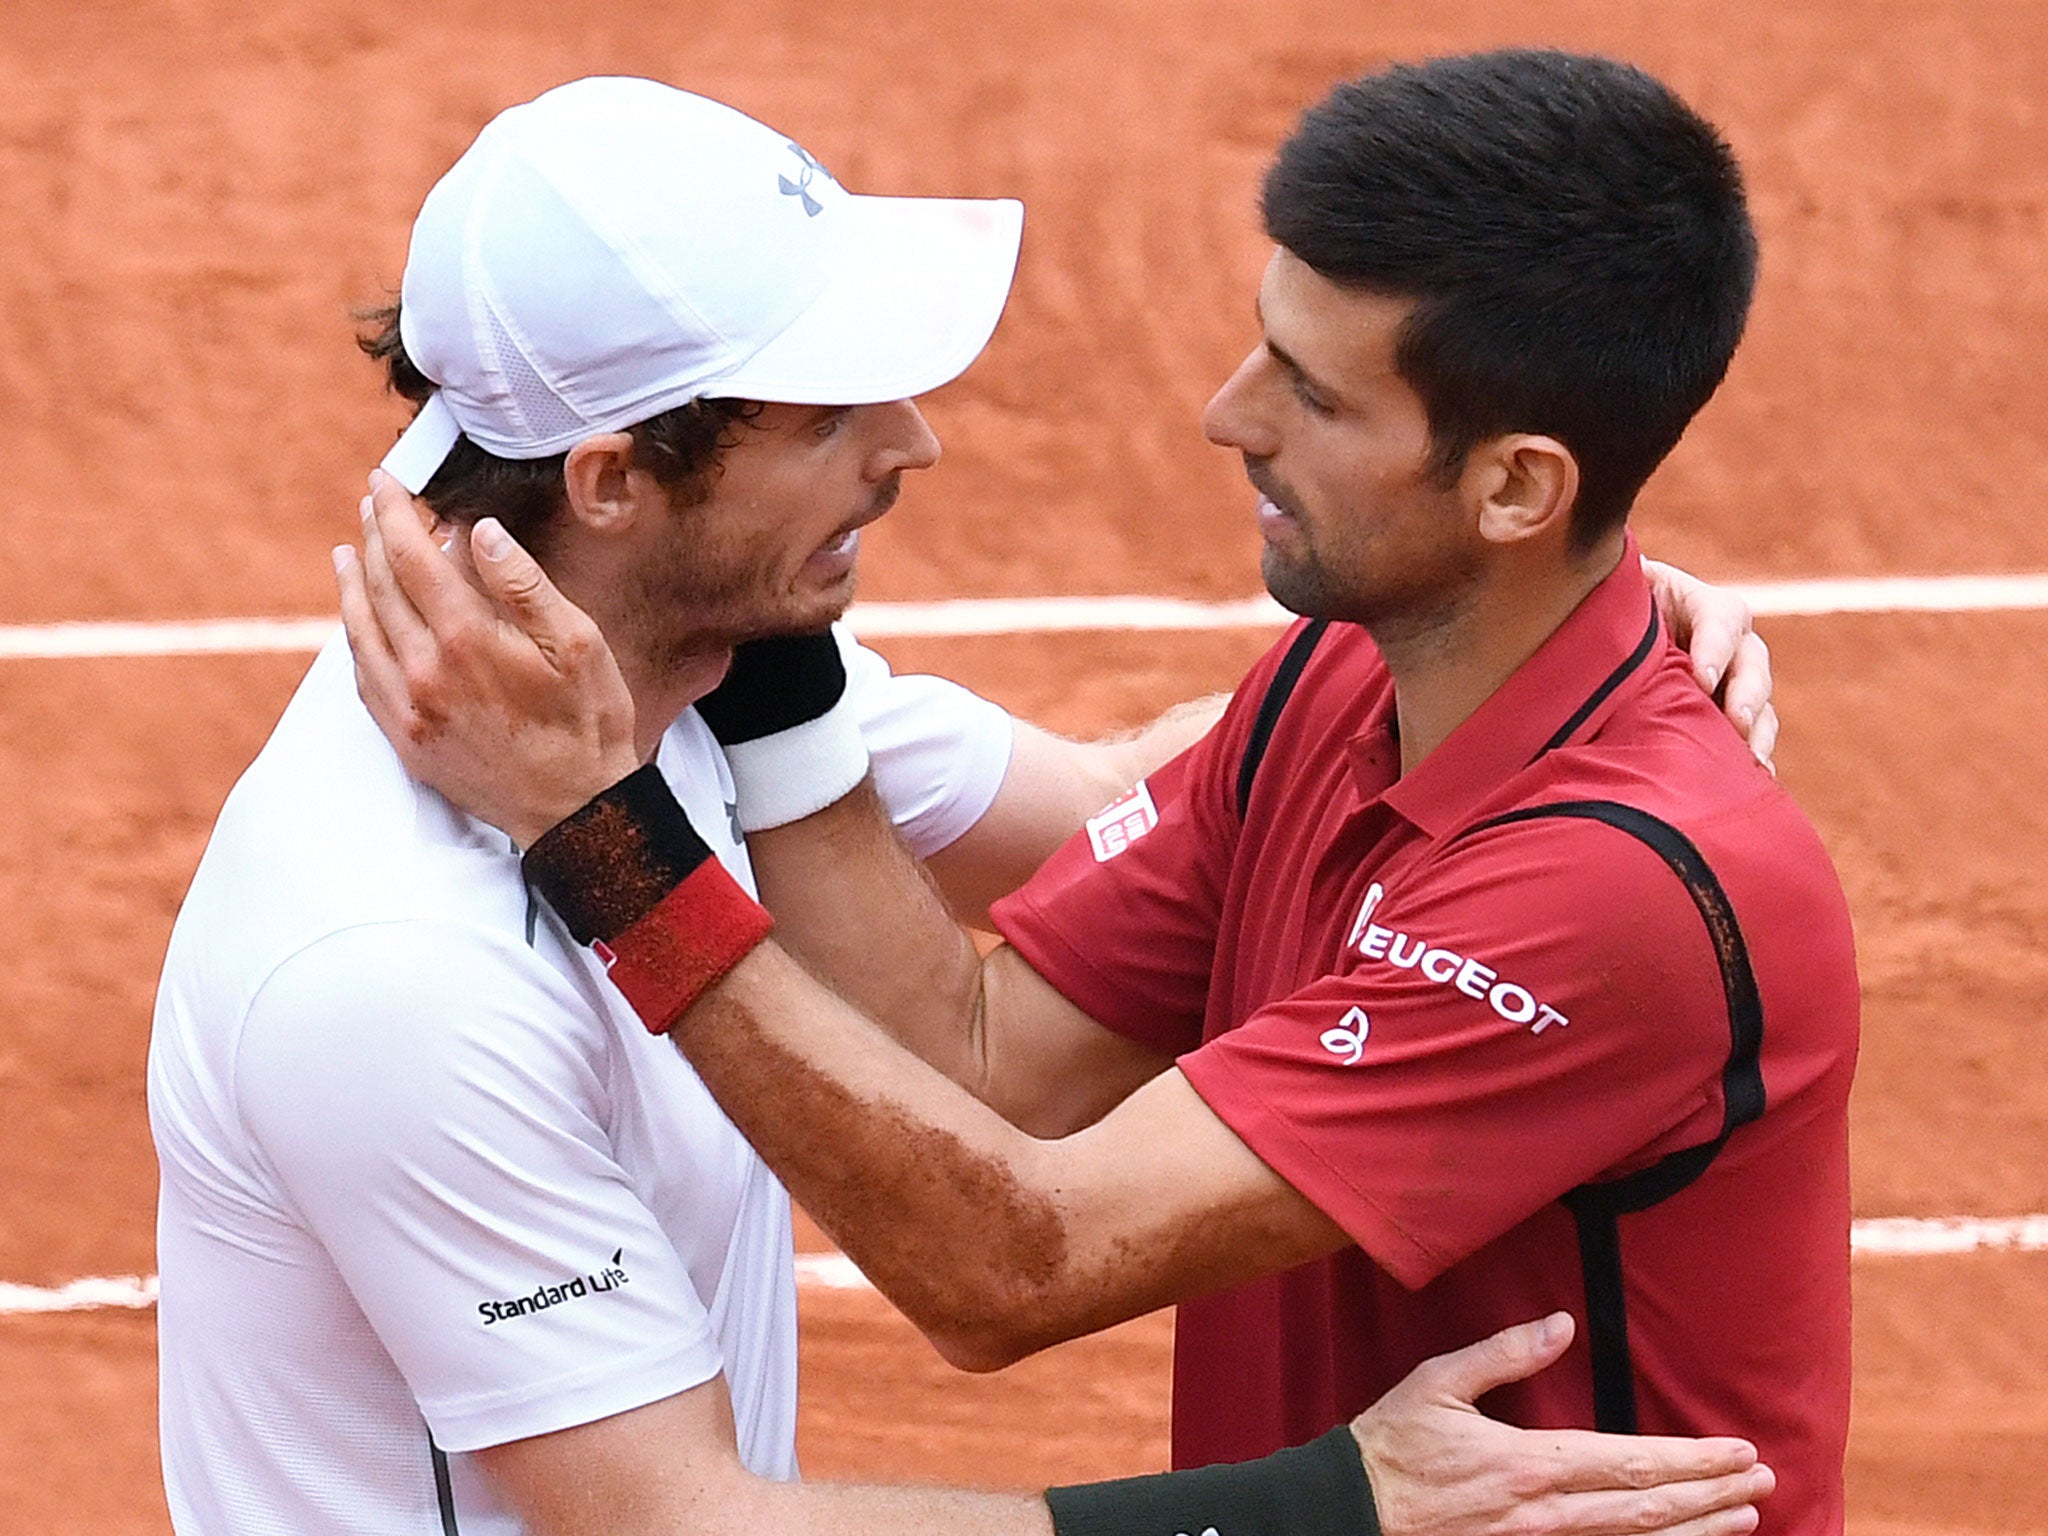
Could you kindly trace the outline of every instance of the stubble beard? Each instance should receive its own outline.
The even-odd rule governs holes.
[[[622,613],[648,663],[657,673],[670,672],[708,653],[764,636],[816,632],[839,620],[851,604],[857,577],[833,589],[800,596],[775,586],[785,551],[773,538],[709,548],[686,514],[681,516],[661,559],[637,569],[622,603]],[[902,488],[900,471],[876,488],[866,522],[878,518],[893,506]]]
[[[1465,609],[1476,564],[1453,557],[1395,582],[1362,571],[1346,577],[1327,563],[1297,520],[1303,535],[1298,548],[1286,550],[1268,542],[1261,551],[1261,573],[1266,588],[1275,601],[1299,616],[1357,624],[1371,633],[1382,649],[1443,628]]]
[[[680,539],[665,561],[639,569],[622,603],[622,612],[650,669],[658,675],[674,672],[704,656],[767,635],[818,631],[839,619],[852,600],[852,583],[841,593],[817,593],[807,600],[774,590],[775,550],[735,551],[720,559],[709,559]]]
[[[1345,618],[1346,595],[1312,548],[1293,556],[1286,555],[1269,542],[1261,551],[1262,579],[1270,595],[1291,613],[1312,618]]]

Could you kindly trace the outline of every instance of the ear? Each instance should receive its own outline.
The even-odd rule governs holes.
[[[1463,478],[1468,496],[1476,503],[1477,527],[1481,537],[1495,544],[1516,544],[1546,533],[1566,533],[1579,490],[1579,471],[1574,455],[1556,438],[1532,434],[1509,434],[1474,447]]]
[[[666,507],[666,497],[654,476],[635,466],[631,434],[617,431],[586,438],[569,449],[564,469],[565,489],[571,515],[580,524],[598,533],[625,532],[643,521],[650,512]]]

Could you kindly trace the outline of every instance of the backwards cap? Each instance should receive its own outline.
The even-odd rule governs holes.
[[[846,406],[909,398],[959,375],[986,345],[1009,293],[1021,236],[1021,203],[850,195],[799,145],[729,107],[649,80],[596,77],[564,85],[496,117],[428,195],[415,223],[401,291],[401,334],[408,356],[438,387],[382,466],[417,495],[462,435],[503,458],[537,459],[704,396]]]

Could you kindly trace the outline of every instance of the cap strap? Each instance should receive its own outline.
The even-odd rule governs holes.
[[[443,392],[437,389],[420,409],[411,423],[383,459],[381,468],[414,495],[421,494],[461,436],[461,429],[445,400]]]

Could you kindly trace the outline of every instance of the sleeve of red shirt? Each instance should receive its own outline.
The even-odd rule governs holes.
[[[1581,1183],[1630,1171],[1719,1134],[1730,1030],[1718,966],[1703,920],[1683,886],[1654,851],[1597,821],[1554,819],[1504,826],[1454,845],[1405,877],[1372,914],[1376,925],[1406,938],[1406,967],[1347,948],[1345,965],[1184,1056],[1178,1064],[1206,1103],[1266,1162],[1340,1224],[1373,1259],[1408,1287],[1419,1287]],[[1417,957],[1416,942],[1480,969]],[[1547,1006],[1567,1022],[1518,1016]]]
[[[1236,780],[1257,711],[1297,624],[1254,666],[1216,725],[1197,743],[1143,781],[1159,819],[1149,831],[1102,858],[1085,827],[1064,845],[1023,888],[991,907],[996,930],[1062,995],[1102,1025],[1169,1055],[1191,1050],[1202,1040],[1209,979],[1231,862],[1241,828],[1236,803]]]

